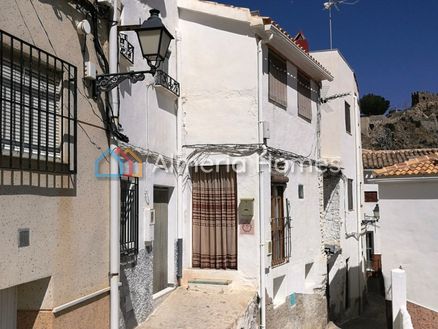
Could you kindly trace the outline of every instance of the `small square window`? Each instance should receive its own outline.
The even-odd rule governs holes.
[[[30,245],[30,233],[29,229],[19,229],[18,232],[18,246],[19,248],[24,247],[26,247]]]
[[[299,184],[298,187],[298,195],[299,199],[304,199],[304,186],[301,184]]]

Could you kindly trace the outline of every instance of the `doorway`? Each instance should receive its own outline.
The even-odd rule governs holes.
[[[155,217],[153,251],[153,292],[154,294],[167,288],[168,286],[168,211],[170,195],[170,189],[166,187],[156,187],[155,185],[153,194],[154,200]]]
[[[237,269],[237,174],[231,166],[220,165],[214,166],[195,167],[191,169],[192,189],[192,265],[194,268],[217,269]]]
[[[7,289],[0,290],[0,328],[5,329],[16,329],[17,309],[17,291],[15,286]]]

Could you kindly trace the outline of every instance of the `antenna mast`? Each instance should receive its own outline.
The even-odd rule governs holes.
[[[328,10],[329,14],[329,27],[330,49],[333,49],[333,38],[332,19],[332,8],[335,7],[338,11],[340,10],[338,6],[340,4],[344,4],[353,5],[359,2],[361,0],[330,0],[324,3],[324,10]]]

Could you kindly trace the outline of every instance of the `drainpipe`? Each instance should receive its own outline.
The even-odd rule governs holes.
[[[358,264],[362,269],[362,237],[361,230],[362,208],[362,181],[363,177],[361,167],[362,169],[361,152],[361,144],[359,143],[361,134],[360,127],[360,120],[358,117],[358,103],[357,96],[353,95],[354,104],[355,134],[356,164],[356,205],[357,233],[358,232]],[[362,306],[362,271],[358,271],[358,291],[360,300],[359,303],[359,312],[361,312]]]
[[[269,31],[265,31],[268,33],[268,38],[263,40],[263,39],[258,38],[257,43],[257,62],[258,66],[257,70],[258,80],[258,143],[263,145],[263,154],[260,154],[258,158],[259,176],[259,199],[259,236],[260,270],[259,296],[260,300],[260,328],[262,329],[266,328],[266,296],[265,292],[266,288],[265,259],[265,211],[265,191],[264,184],[265,186],[264,175],[265,171],[263,167],[264,165],[264,160],[263,155],[265,153],[266,147],[264,142],[263,129],[263,58],[262,45],[269,42],[273,36]]]
[[[112,155],[110,161],[111,178],[110,183],[110,209],[111,213],[110,218],[110,329],[119,329],[119,282],[120,260],[120,182],[118,178],[119,168],[118,163]],[[118,48],[117,23],[113,23],[110,28],[109,35],[109,73],[117,73],[118,65]],[[111,92],[111,105],[114,113],[118,106],[118,91],[115,87]],[[118,0],[113,0],[113,22],[118,22]],[[111,152],[115,152],[117,145],[117,141],[115,137],[111,135]]]
[[[180,172],[179,163],[182,159],[183,131],[183,116],[181,104],[181,97],[178,97],[177,102],[177,130],[176,134],[177,142],[177,240],[178,253],[177,258],[177,275],[178,285],[180,285],[182,276],[183,264],[183,210],[183,178],[184,172]],[[180,82],[181,77],[180,73],[181,63],[181,36],[179,31],[177,28],[175,31],[176,36],[175,40],[176,44],[176,80]]]

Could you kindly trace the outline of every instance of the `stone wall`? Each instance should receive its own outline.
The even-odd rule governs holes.
[[[424,92],[413,92],[411,98],[412,96],[412,107],[413,107],[420,103],[434,102],[438,102],[438,93]]]
[[[322,216],[323,226],[323,244],[333,244],[340,245],[341,224],[340,204],[341,200],[340,189],[341,176],[338,174],[332,174],[328,172],[324,174],[323,187],[323,196],[324,208]]]
[[[318,294],[296,294],[296,304],[292,306],[288,297],[284,304],[274,309],[272,303],[268,301],[266,308],[266,327],[270,329],[286,329],[290,328],[311,329],[316,329],[325,328],[327,324],[327,305],[325,296]]]
[[[153,309],[153,295],[152,291],[153,277],[153,254],[145,249],[141,249],[138,254],[136,260],[127,262],[121,266],[120,280],[122,283],[120,290],[120,329],[130,329],[134,328],[145,320],[151,313]]]

